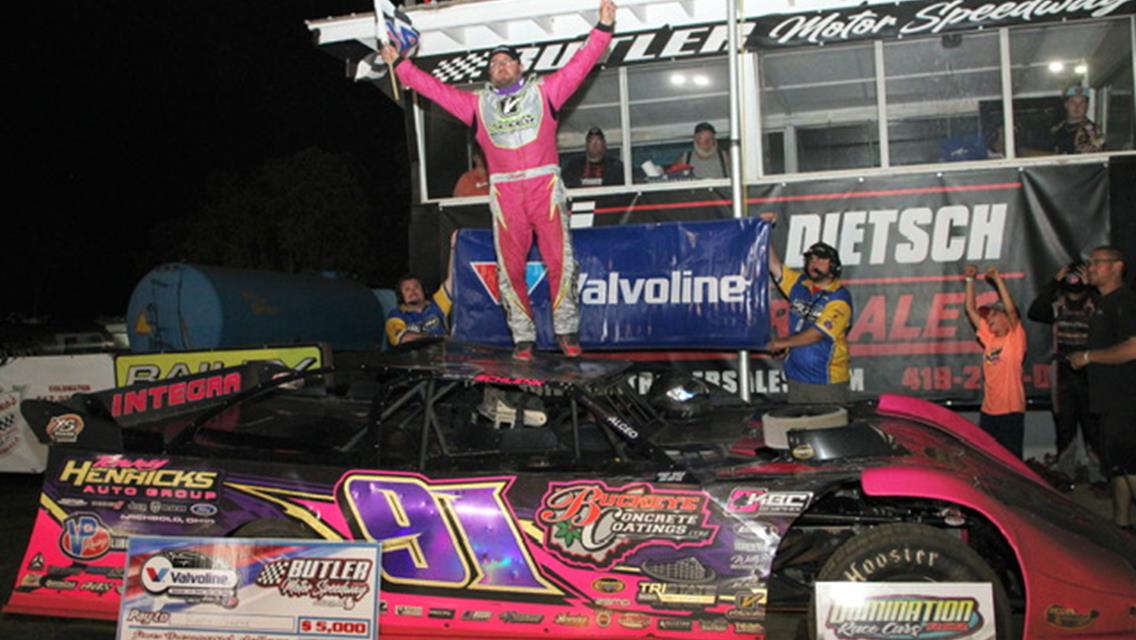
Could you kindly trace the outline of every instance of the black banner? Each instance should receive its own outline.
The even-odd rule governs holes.
[[[1032,24],[1123,15],[1136,12],[1136,4],[1128,0],[944,0],[933,2],[912,2],[872,5],[786,15],[776,15],[759,18],[745,43],[749,49],[768,49],[831,44],[867,40],[940,35],[945,33],[1028,23]]]

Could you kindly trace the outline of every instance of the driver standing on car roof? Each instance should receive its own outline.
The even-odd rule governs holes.
[[[488,62],[489,86],[477,92],[464,91],[447,85],[400,56],[395,48],[385,44],[380,53],[385,63],[393,65],[398,79],[428,98],[462,122],[474,128],[474,136],[485,153],[489,172],[491,209],[502,304],[514,343],[514,359],[531,362],[537,335],[526,283],[526,262],[534,237],[547,268],[552,304],[553,327],[558,346],[567,357],[579,357],[582,352],[578,339],[577,270],[568,226],[565,189],[560,174],[556,134],[560,110],[581,84],[610,45],[617,8],[612,0],[600,0],[599,19],[585,43],[560,70],[542,77],[525,77],[518,50],[503,44],[491,51]]]
[[[788,384],[788,403],[843,404],[849,402],[850,360],[847,335],[851,327],[853,311],[851,294],[841,283],[842,266],[838,252],[828,244],[817,242],[804,253],[805,262],[803,272],[783,266],[772,244],[769,249],[769,270],[780,291],[790,302],[790,336],[772,339],[763,349],[772,354],[788,350],[783,370]],[[761,219],[772,224],[776,222],[776,212],[762,212]]]

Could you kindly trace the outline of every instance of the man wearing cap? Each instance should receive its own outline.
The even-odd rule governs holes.
[[[837,250],[821,241],[812,245],[804,255],[804,271],[800,272],[782,264],[773,246],[769,247],[769,270],[781,293],[788,299],[790,306],[790,336],[772,339],[763,349],[773,354],[789,350],[783,369],[788,385],[788,403],[847,403],[849,398],[850,360],[847,338],[853,315],[851,295],[841,282],[842,265]],[[776,222],[777,213],[764,211],[759,217],[772,224]]]
[[[607,155],[607,147],[604,132],[598,127],[592,127],[586,134],[584,156],[566,163],[562,173],[565,185],[569,188],[614,185],[624,184],[624,168],[622,162]]]
[[[719,148],[716,131],[713,125],[708,122],[700,122],[694,129],[692,150],[683,153],[677,158],[670,171],[673,172],[677,169],[689,171],[694,177],[703,179],[722,178],[728,178],[730,162],[728,152]]]
[[[1060,154],[1074,154],[1099,152],[1103,149],[1104,137],[1098,126],[1086,117],[1088,106],[1090,90],[1084,86],[1074,85],[1067,88],[1064,94],[1065,119],[1050,130],[1054,140],[1054,152]]]
[[[1079,262],[1061,267],[1054,279],[1049,280],[1029,307],[1027,317],[1034,321],[1052,325],[1054,345],[1054,361],[1051,378],[1052,410],[1056,436],[1056,454],[1055,468],[1074,477],[1078,474],[1071,453],[1076,451],[1071,446],[1080,428],[1090,463],[1087,470],[1090,481],[1100,481],[1099,463],[1093,464],[1099,457],[1097,422],[1090,412],[1088,379],[1084,371],[1075,369],[1068,360],[1070,355],[1084,349],[1087,343],[1090,318],[1095,308],[1094,297],[1085,280],[1085,266]]]
[[[490,196],[500,291],[514,345],[514,358],[524,361],[532,360],[536,333],[526,282],[526,263],[534,235],[547,271],[552,302],[553,327],[559,347],[569,357],[579,357],[576,270],[567,222],[566,196],[560,174],[556,134],[558,112],[585,79],[611,42],[616,10],[613,0],[600,0],[599,21],[584,44],[564,67],[544,77],[524,77],[519,52],[507,45],[499,46],[490,53],[488,64],[489,85],[477,92],[466,92],[445,84],[406,60],[399,60],[394,72],[402,82],[427,97],[461,121],[475,128],[475,138],[485,153],[489,171]],[[385,45],[380,52],[385,63],[394,64],[399,57],[397,50]]]
[[[993,266],[987,269],[984,277],[996,287],[999,298],[997,303],[980,307],[976,306],[975,283],[979,269],[974,265],[967,265],[964,270],[965,290],[965,309],[969,320],[976,330],[977,338],[983,349],[982,367],[983,377],[983,401],[981,406],[979,426],[993,437],[1016,457],[1022,458],[1024,443],[1025,392],[1022,377],[1022,368],[1027,346],[1027,338],[1014,302],[997,269]]]
[[[1087,262],[1087,280],[1099,290],[1096,308],[1089,322],[1088,349],[1070,354],[1070,361],[1074,367],[1087,369],[1090,389],[1090,408],[1099,418],[1099,429],[1103,467],[1112,485],[1114,523],[1136,533],[1136,518],[1131,510],[1136,494],[1136,401],[1132,383],[1136,378],[1136,292],[1125,285],[1124,274],[1127,261],[1122,251],[1113,246],[1102,246],[1093,250]]]

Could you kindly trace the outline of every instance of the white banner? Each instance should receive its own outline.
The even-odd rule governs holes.
[[[995,612],[991,586],[987,583],[869,582],[816,582],[816,627],[818,640],[913,640],[927,638],[942,640],[996,640]]]
[[[0,472],[39,473],[44,470],[48,448],[37,441],[19,411],[19,403],[25,399],[64,400],[75,394],[107,389],[114,386],[114,362],[111,354],[86,354],[70,356],[38,356],[10,359],[0,364]]]

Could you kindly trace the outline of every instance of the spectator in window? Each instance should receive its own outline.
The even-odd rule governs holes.
[[[567,187],[582,187],[616,185],[623,184],[624,167],[621,161],[607,155],[607,148],[605,134],[599,127],[592,127],[586,134],[584,156],[570,161],[563,167],[562,176]]]
[[[1054,151],[1059,154],[1074,154],[1099,152],[1103,150],[1104,134],[1097,125],[1086,117],[1088,107],[1090,90],[1084,86],[1075,85],[1069,87],[1064,94],[1065,119],[1052,128],[1051,132],[1054,142]]]
[[[692,177],[705,179],[714,178],[725,178],[729,177],[730,158],[727,152],[719,148],[714,126],[708,122],[700,122],[694,129],[692,150],[682,153],[668,170],[668,174],[688,175]]]
[[[1016,457],[1022,458],[1024,445],[1025,396],[1022,375],[1022,367],[1027,345],[1027,338],[1012,297],[995,266],[987,269],[985,276],[995,287],[999,296],[999,303],[976,307],[975,284],[978,268],[969,264],[965,269],[965,308],[968,318],[976,331],[978,341],[983,349],[982,365],[984,394],[980,412],[979,426]]]
[[[472,158],[473,167],[462,175],[455,185],[452,196],[459,197],[480,196],[489,194],[489,180],[484,155],[479,146],[474,146]]]

